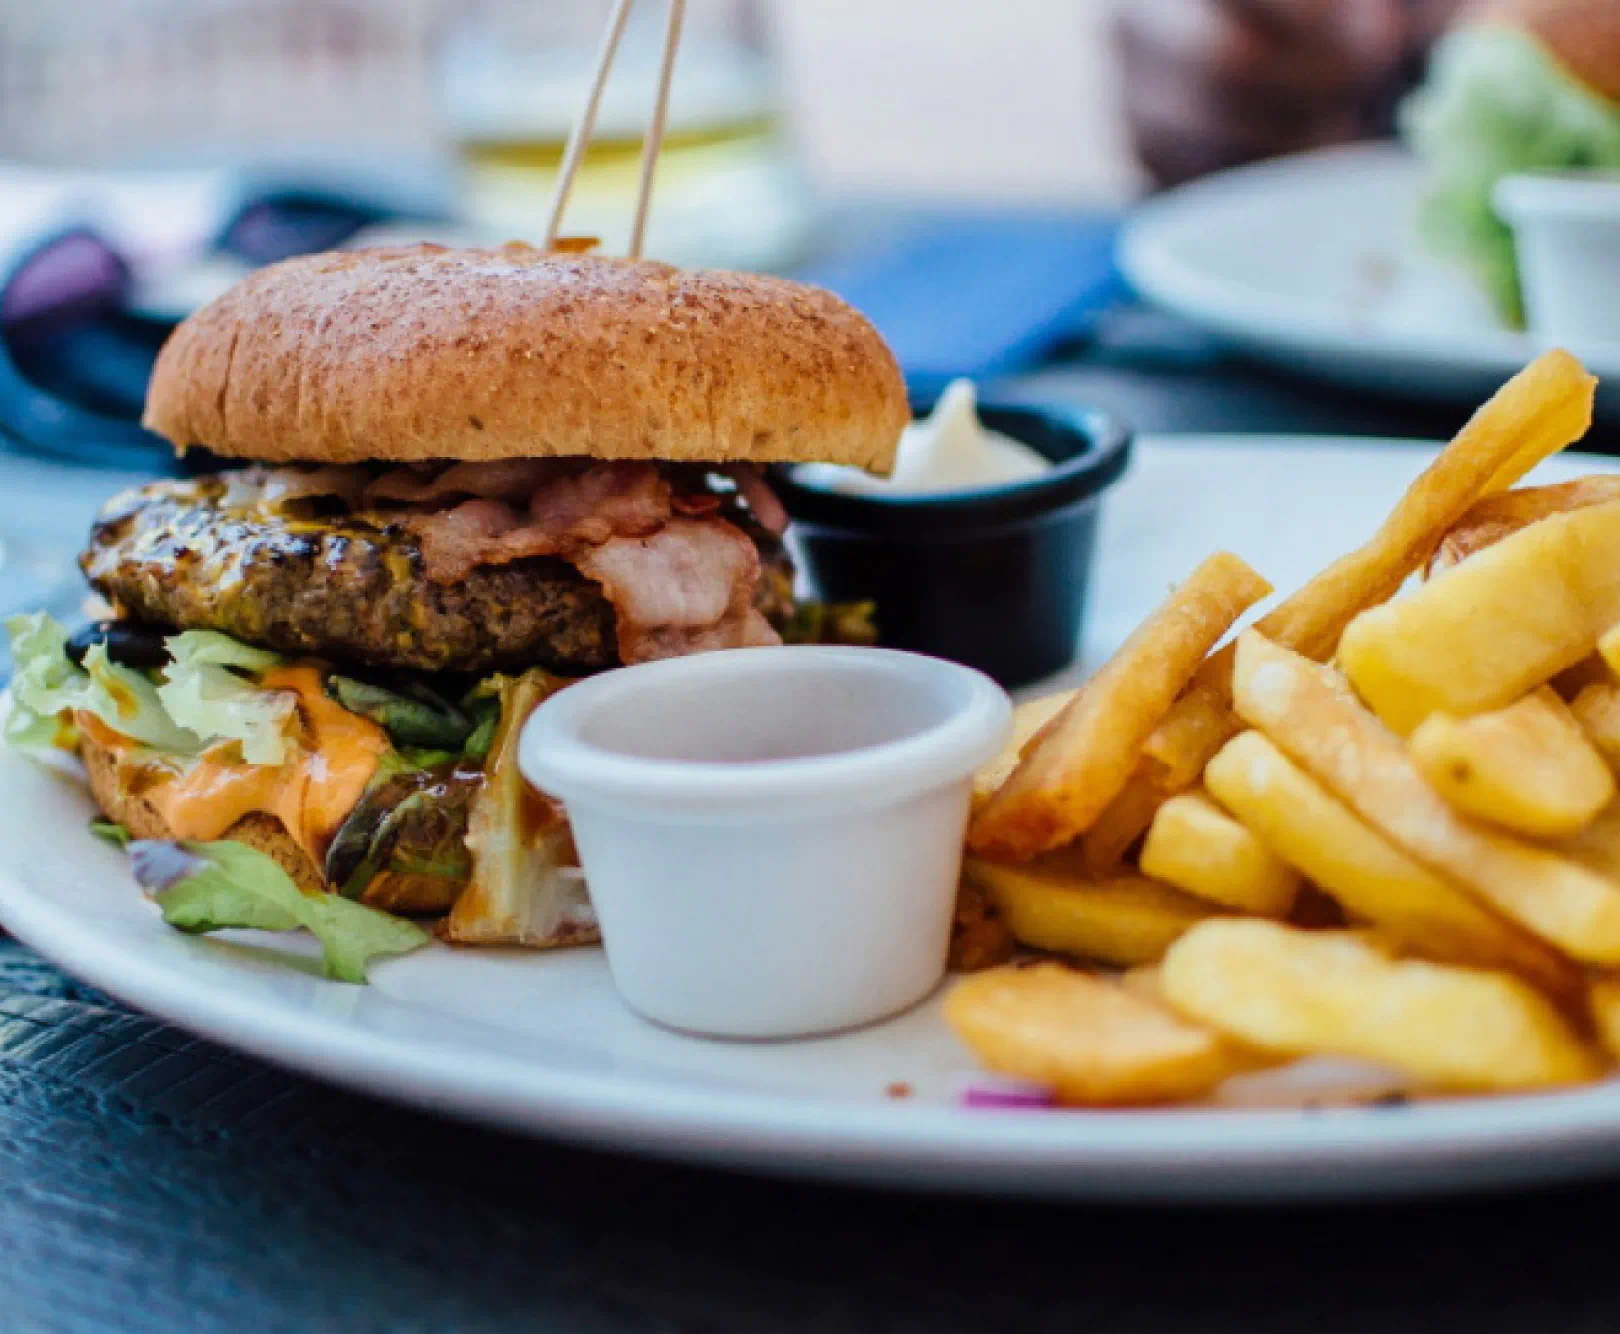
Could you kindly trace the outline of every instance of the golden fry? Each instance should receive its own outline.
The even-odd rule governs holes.
[[[1597,873],[1620,883],[1620,800],[1606,808],[1588,825],[1574,836],[1553,842],[1549,845],[1561,854]]]
[[[1141,995],[1054,962],[983,972],[956,985],[944,1002],[945,1019],[985,1065],[995,1072],[1052,1086],[1059,1102],[1083,1105],[1144,1104],[1200,1097],[1230,1075],[1251,1067],[1254,1060],[1234,1044]]]
[[[1016,944],[1006,923],[982,887],[964,877],[959,884],[949,943],[947,966],[951,972],[975,972],[1010,961],[1016,951]]]
[[[1174,939],[1217,909],[1138,875],[1124,874],[1102,881],[1090,881],[1081,874],[1070,853],[1035,862],[1014,866],[969,859],[964,870],[969,879],[984,888],[1016,939],[1027,946],[1122,966],[1157,961]]]
[[[1259,732],[1247,731],[1230,741],[1206,768],[1205,779],[1210,791],[1280,857],[1337,900],[1351,917],[1370,923],[1407,951],[1440,961],[1511,970],[1567,1003],[1573,1003],[1583,985],[1580,970],[1557,951],[1419,864],[1356,816]]]
[[[1508,488],[1538,462],[1579,439],[1590,427],[1596,382],[1568,352],[1554,350],[1539,357],[1499,390],[1406,492],[1368,543],[1334,562],[1259,621],[1256,628],[1273,641],[1320,662],[1333,654],[1346,625],[1358,614],[1392,597],[1409,575],[1422,567],[1440,540],[1479,497]],[[1231,646],[1205,663],[1186,692],[1144,744],[1144,752],[1159,768],[1154,781],[1167,794],[1192,785],[1212,755],[1240,728],[1231,715]]]
[[[1236,557],[1223,552],[1205,561],[1138,630],[1044,730],[1004,784],[977,813],[970,827],[969,846],[980,855],[1021,861],[1068,843],[1089,828],[1125,785],[1137,764],[1141,743],[1165,713],[1206,654],[1247,608],[1271,591],[1268,583]]]
[[[1257,919],[1230,919],[1201,924],[1172,945],[1160,970],[1164,994],[1177,1011],[1246,1043],[1284,1055],[1335,1055],[1375,1061],[1401,1069],[1425,1086],[1445,1090],[1508,1090],[1574,1084],[1598,1077],[1602,1066],[1549,1001],[1521,979],[1505,974],[1397,959],[1351,933],[1308,932]]]
[[[1018,705],[1014,710],[1012,739],[1000,754],[974,774],[972,789],[974,810],[979,809],[1006,781],[1018,764],[1024,749],[1073,699],[1080,691],[1076,689],[1040,697]]]
[[[1429,783],[1458,811],[1528,837],[1551,838],[1573,835],[1588,824],[1617,794],[1613,775],[1565,703],[1548,687],[1542,687],[1503,709],[1459,719],[1443,713],[1433,714],[1414,731],[1409,743],[1411,758]]]
[[[1365,820],[1414,859],[1481,898],[1504,915],[1577,959],[1594,963],[1620,963],[1620,886],[1553,852],[1485,829],[1459,817],[1419,774],[1399,739],[1382,726],[1349,692],[1337,674],[1250,632],[1239,640],[1234,694],[1236,711]],[[1489,551],[1445,577],[1457,578],[1491,557]]]
[[[1100,879],[1114,873],[1120,866],[1129,850],[1146,832],[1164,798],[1148,780],[1140,765],[1125,786],[1081,838],[1080,843],[1085,869],[1090,876]]]
[[[1433,576],[1539,520],[1561,513],[1620,499],[1620,474],[1602,474],[1579,478],[1563,484],[1503,491],[1479,500],[1445,536],[1427,572]]]
[[[1465,715],[1502,708],[1590,654],[1603,631],[1620,620],[1620,501],[1542,519],[1397,600],[1364,612],[1347,627],[1339,646],[1339,661],[1359,694],[1386,723],[1405,736],[1434,711]]]
[[[1600,656],[1613,673],[1620,674],[1620,650],[1620,622],[1603,630],[1597,642],[1597,649]]]
[[[1570,711],[1587,738],[1613,771],[1620,772],[1620,681],[1610,678],[1585,684],[1569,704]]]
[[[1301,881],[1295,869],[1274,855],[1256,835],[1200,793],[1184,793],[1168,799],[1156,814],[1138,861],[1143,874],[1203,899],[1238,911],[1272,917],[1285,917],[1291,909]]]

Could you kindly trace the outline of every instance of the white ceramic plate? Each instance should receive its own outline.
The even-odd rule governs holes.
[[[1254,356],[1301,373],[1377,392],[1469,403],[1481,401],[1539,350],[1530,337],[1505,328],[1467,274],[1426,250],[1416,231],[1421,182],[1418,164],[1395,145],[1379,144],[1313,152],[1222,173],[1157,197],[1133,215],[1122,232],[1118,258],[1125,275],[1145,298],[1200,325]],[[1604,416],[1620,416],[1620,344],[1596,343],[1571,348],[1609,385],[1599,396]]]
[[[597,950],[541,955],[440,948],[378,966],[369,988],[320,981],[308,955],[280,936],[185,937],[165,927],[132,883],[121,855],[84,832],[90,802],[73,779],[0,754],[0,923],[66,969],[142,1008],[232,1046],[346,1086],[514,1129],[717,1164],[847,1180],[1083,1197],[1260,1198],[1412,1192],[1561,1177],[1620,1167],[1620,1083],[1556,1095],[1335,1110],[1205,1110],[1087,1113],[966,1111],[953,1104],[959,1080],[973,1065],[927,1002],[894,1022],[834,1038],[786,1043],[720,1043],[688,1038],[647,1025],[619,1004]],[[1420,448],[1224,439],[1142,444],[1133,471],[1110,500],[1094,601],[1090,650],[1104,652],[1201,557],[1220,546],[1241,552],[1284,589],[1365,537],[1428,456]],[[1546,469],[1553,479],[1602,464],[1568,459]]]

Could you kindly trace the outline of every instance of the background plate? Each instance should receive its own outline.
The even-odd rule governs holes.
[[[618,1002],[598,950],[538,954],[434,948],[377,967],[369,988],[321,981],[308,954],[284,938],[241,933],[201,940],[170,931],[133,885],[121,855],[83,831],[91,804],[73,777],[0,754],[0,923],[65,969],[160,1017],[246,1051],[353,1088],[515,1129],[692,1160],[837,1179],[1032,1194],[1132,1198],[1265,1198],[1389,1194],[1562,1178],[1620,1165],[1620,1082],[1548,1096],[1439,1102],[1395,1108],[1042,1113],[966,1111],[953,1106],[953,1091],[972,1063],[938,1018],[936,999],[885,1025],[824,1040],[775,1043],[706,1043],[641,1022]],[[1429,455],[1424,447],[1227,439],[1142,442],[1134,469],[1109,502],[1088,650],[1093,658],[1112,647],[1175,580],[1215,547],[1236,549],[1285,590],[1367,535]],[[1543,468],[1548,481],[1610,465],[1568,458]]]
[[[1466,274],[1429,252],[1418,239],[1417,216],[1422,184],[1417,162],[1395,145],[1377,144],[1312,152],[1217,174],[1160,196],[1131,215],[1121,235],[1118,258],[1125,276],[1145,298],[1215,333],[1255,357],[1297,372],[1359,388],[1447,402],[1480,402],[1539,350],[1533,338],[1507,329]],[[1605,418],[1620,417],[1620,344],[1598,343],[1571,347],[1605,382],[1598,405]]]

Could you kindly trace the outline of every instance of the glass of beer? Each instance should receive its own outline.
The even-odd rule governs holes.
[[[777,82],[754,0],[690,0],[675,72],[646,248],[648,255],[681,264],[773,269],[788,262],[805,238],[809,222],[808,192],[782,129]],[[462,209],[472,222],[511,237],[538,239],[573,121],[583,105],[613,0],[485,0],[459,13],[444,37],[437,70],[441,115],[458,148],[463,174]],[[563,234],[598,237],[608,253],[625,249],[634,208],[643,133],[652,113],[665,26],[665,4],[643,0],[633,10],[603,97],[593,140],[571,193]]]

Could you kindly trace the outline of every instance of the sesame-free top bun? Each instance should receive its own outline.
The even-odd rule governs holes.
[[[1590,90],[1612,101],[1620,102],[1620,5],[1613,0],[1483,0],[1464,14],[1463,21],[1495,22],[1518,28],[1537,40],[1569,73]]]
[[[605,459],[844,463],[887,473],[909,411],[902,377],[887,346],[866,318],[829,292],[777,278],[578,254],[548,253],[514,242],[498,249],[449,249],[433,245],[325,253],[295,258],[259,270],[181,323],[158,356],[147,397],[145,424],[180,448],[199,444],[223,455],[268,461],[357,462],[587,455]]]

